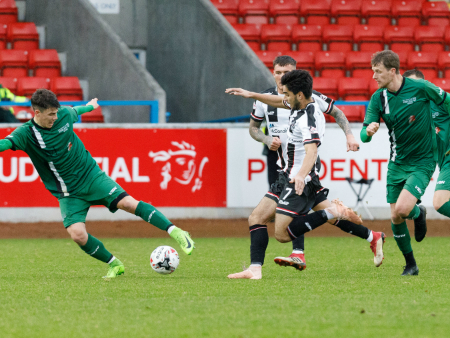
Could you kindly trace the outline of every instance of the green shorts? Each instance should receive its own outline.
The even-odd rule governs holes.
[[[450,191],[450,163],[445,163],[441,169],[438,177],[435,189],[435,191],[444,190]]]
[[[128,196],[124,189],[103,172],[101,172],[94,178],[92,182],[76,194],[59,199],[60,208],[64,226],[66,228],[73,224],[80,222],[85,224],[86,217],[90,207],[94,205],[102,205],[108,207],[112,213],[116,212],[118,202],[126,196]]]
[[[424,193],[428,185],[435,170],[436,165],[434,161],[427,164],[413,166],[409,165],[401,165],[390,161],[388,165],[387,180],[387,202],[391,204],[396,202],[402,190],[405,189],[408,191],[419,200]]]

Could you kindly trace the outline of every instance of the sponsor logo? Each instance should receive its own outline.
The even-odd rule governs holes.
[[[269,130],[273,133],[279,134],[283,133],[287,133],[287,128],[283,129],[272,128]]]
[[[188,238],[185,236],[186,241],[188,245],[187,246],[186,248],[191,248],[191,244]]]
[[[288,143],[301,143],[304,141],[300,140],[296,140],[291,138],[289,140],[288,138]]]
[[[268,110],[267,115],[274,115],[275,111],[269,111]]]
[[[414,103],[415,101],[416,103],[416,97],[412,97],[414,98],[411,98],[403,100],[403,103],[405,103],[409,105]]]
[[[443,90],[439,87],[439,95],[441,96],[443,94]]]
[[[395,238],[399,238],[406,237],[406,235],[404,234],[400,235],[394,235]]]
[[[432,118],[437,118],[435,117],[439,116],[439,112],[433,112],[432,114]]]
[[[416,185],[415,188],[418,192],[422,194],[422,192],[420,188]]]
[[[58,130],[59,133],[66,132],[69,128],[69,123],[65,123],[67,124],[65,125],[59,129]]]
[[[114,187],[109,193],[109,195],[112,195],[113,194],[116,189],[117,191],[117,187]]]
[[[289,205],[289,202],[283,201],[284,200],[279,200],[279,204],[285,205]]]
[[[409,123],[411,123],[415,121],[416,119],[414,115],[411,115],[409,118]]]
[[[155,209],[153,212],[152,210],[152,212],[149,216],[148,220],[149,224],[153,215],[156,211]]]
[[[437,184],[445,184],[445,181],[438,181]]]

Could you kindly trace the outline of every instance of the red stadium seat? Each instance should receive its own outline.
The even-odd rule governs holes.
[[[400,64],[400,73],[403,74],[408,69],[408,60],[409,52],[397,51],[396,50],[396,54],[399,56]]]
[[[316,52],[315,57],[315,66],[316,70],[320,71],[321,77],[330,78],[336,78],[345,77],[345,54],[342,52]]]
[[[338,92],[341,99],[349,101],[364,101],[369,99],[369,85],[370,79],[366,78],[340,78],[338,84]]]
[[[19,78],[18,80],[17,91],[17,95],[24,96],[31,98],[32,94],[38,89],[42,88],[46,89],[50,89],[50,80],[49,78],[39,77],[25,77],[23,78]]]
[[[24,77],[28,76],[28,51],[20,50],[0,50],[0,66],[1,72],[3,77]]]
[[[81,115],[81,122],[84,123],[103,123],[104,121],[104,116],[103,116],[101,107],[99,105],[99,107],[90,112],[85,113]]]
[[[313,52],[303,51],[299,51],[295,52],[291,52],[287,54],[297,61],[297,69],[301,69],[309,71],[312,76],[314,75],[315,63],[315,59],[314,54]]]
[[[261,32],[261,25],[247,24],[237,24],[232,26],[235,28],[235,29],[253,50],[256,51],[260,50],[261,40],[260,36]]]
[[[385,27],[384,38],[385,43],[389,45],[389,49],[396,51],[400,51],[407,52],[414,51],[414,27],[406,27],[390,26]]]
[[[410,70],[416,68],[420,70],[424,75],[426,79],[429,78],[429,79],[438,77],[438,54],[430,52],[410,52],[408,56],[408,66]]]
[[[271,51],[279,51],[283,52],[286,51],[290,51],[292,46],[292,37],[291,39],[292,31],[292,25],[274,24],[271,25],[262,25],[261,32],[261,42],[265,44],[266,48],[264,49]]]
[[[313,78],[313,89],[335,100],[338,98],[338,94],[337,79],[335,78],[325,78],[319,77],[321,78]]]
[[[384,50],[384,27],[380,26],[356,25],[354,29],[354,40],[358,45],[358,50],[361,51],[375,52],[379,51]]]
[[[17,95],[17,86],[18,80],[17,78],[9,77],[0,77],[0,85],[4,88],[6,88],[10,90],[13,94]]]
[[[239,14],[238,13],[239,0],[211,0],[211,1],[214,5],[221,13],[226,18],[229,23],[234,24],[238,23]]]
[[[57,51],[53,49],[43,49],[41,50],[34,50],[30,51],[29,56],[29,69],[33,70],[34,76],[39,77],[46,77],[50,78],[57,77],[61,76],[61,65]]]
[[[421,24],[422,18],[422,2],[415,0],[394,0],[392,4],[392,16],[396,19],[397,25],[402,26],[417,26]]]
[[[318,25],[297,25],[293,27],[292,36],[293,43],[297,45],[297,50],[300,51],[312,51],[310,52],[322,51],[322,26]]]
[[[420,45],[420,50],[423,52],[439,52],[444,51],[444,44],[445,26],[418,26],[415,30],[415,38],[416,44]]]
[[[273,61],[274,61],[276,57],[283,55],[283,53],[278,51],[256,51],[255,53],[259,58],[265,65],[268,68],[272,71],[273,71]]]
[[[240,16],[244,18],[244,22],[247,24],[269,24],[269,0],[240,0],[239,5],[239,12]]]
[[[299,23],[300,7],[300,0],[272,0],[270,3],[269,10],[270,16],[274,18],[275,24],[285,24],[294,25]]]
[[[3,24],[8,24],[12,23],[17,22],[18,12],[16,5],[15,0],[4,0],[0,1],[0,22]]]
[[[37,31],[35,23],[29,22],[26,23],[20,22],[8,24],[7,35],[8,41],[10,41],[12,45],[12,49],[31,50],[35,49],[39,49],[39,35]]]
[[[386,26],[391,25],[391,8],[392,0],[363,0],[361,8],[362,17],[365,18],[367,25]]]
[[[300,7],[300,15],[304,18],[306,23],[309,24],[322,25],[326,25],[330,23],[330,1],[326,0],[320,0],[308,1],[302,0]]]
[[[448,3],[444,1],[434,1],[432,2],[424,2],[422,5],[422,14],[428,25],[441,26],[446,26],[450,24],[450,13]]]
[[[7,37],[7,25],[5,24],[0,24],[0,50],[2,49],[6,49]]]
[[[365,111],[365,106],[344,105],[339,105],[338,108],[343,111],[344,114],[347,118],[349,122],[362,122],[364,121]]]
[[[327,51],[345,52],[353,51],[353,32],[354,26],[350,25],[327,25],[323,27],[323,42],[328,45]]]
[[[372,79],[369,83],[369,92],[371,96],[379,89],[378,84],[375,80]]]
[[[336,23],[341,25],[345,24],[346,25],[355,25],[361,23],[361,0],[332,0],[331,7],[331,11],[332,17],[336,18]]]
[[[82,89],[80,85],[79,81],[77,77],[58,77],[52,79],[50,88],[57,96],[59,101],[70,100],[82,100],[83,96],[82,93]]]
[[[443,72],[443,77],[446,78],[450,78],[450,52],[440,52],[438,56],[438,65],[439,69]]]
[[[435,78],[430,80],[430,82],[431,82],[442,89],[447,92],[450,92],[450,79],[438,78]]]
[[[444,41],[446,46],[450,46],[450,26],[446,26],[445,29],[444,37]]]
[[[370,78],[374,75],[371,67],[371,58],[374,53],[368,52],[349,52],[346,56],[346,64],[347,70],[351,71],[352,77]]]

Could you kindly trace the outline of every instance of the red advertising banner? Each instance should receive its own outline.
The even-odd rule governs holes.
[[[86,148],[97,161],[101,169],[117,182],[133,197],[161,207],[226,207],[227,133],[226,129],[74,129]],[[43,207],[58,206],[57,199],[46,190],[29,158],[23,151],[7,151],[0,153],[0,207]],[[0,140],[10,134],[13,129],[0,129]]]

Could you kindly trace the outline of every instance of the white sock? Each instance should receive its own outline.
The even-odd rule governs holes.
[[[301,250],[293,250],[292,253],[295,254],[302,254],[305,253]]]
[[[170,235],[172,231],[176,228],[174,225],[170,225],[166,231],[167,231],[169,235]]]
[[[107,264],[111,264],[116,258],[114,255]]]
[[[325,208],[324,210],[327,216],[328,220],[336,218],[335,217],[335,216],[327,210]]]
[[[261,268],[263,266],[260,264],[252,264],[248,267],[252,268],[253,267],[257,267]]]
[[[367,239],[368,242],[370,243],[373,239],[373,233],[374,232],[370,231],[370,234],[368,238]]]

